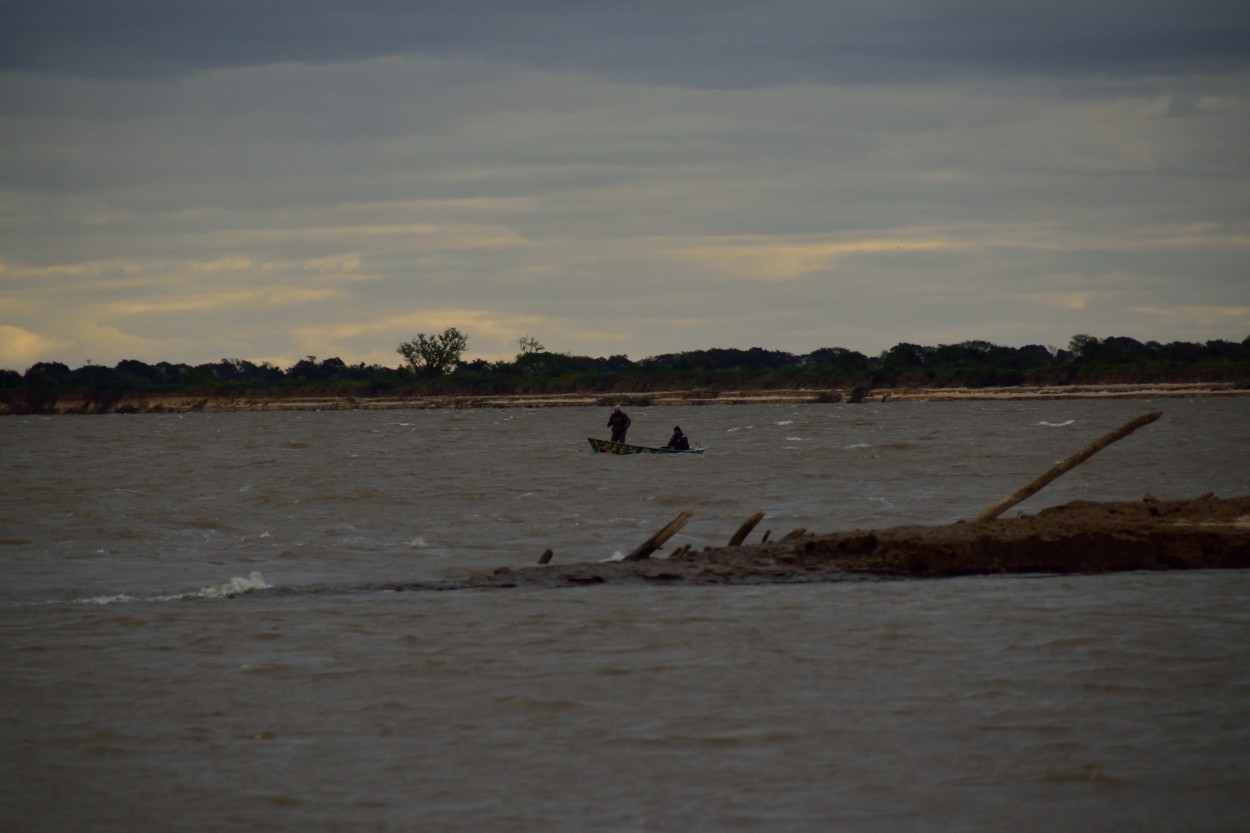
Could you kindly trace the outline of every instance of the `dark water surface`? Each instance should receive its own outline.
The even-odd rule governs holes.
[[[349,592],[355,587],[531,564],[550,546],[557,561],[606,559],[628,551],[685,508],[696,517],[671,543],[722,544],[748,514],[768,512],[757,533],[948,522],[971,516],[1131,417],[1158,408],[1164,418],[1101,453],[1018,508],[1027,511],[1070,500],[1250,494],[1250,399],[635,408],[630,440],[662,443],[676,423],[710,449],[704,456],[618,457],[592,454],[583,437],[603,435],[607,410],[411,411],[30,418],[0,420],[6,478],[0,486],[0,830],[890,831],[1035,830],[1232,831],[1250,829],[1250,576],[1243,571],[722,588],[636,587],[437,593]]]

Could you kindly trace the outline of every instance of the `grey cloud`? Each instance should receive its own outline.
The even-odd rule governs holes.
[[[584,0],[476,0],[328,2],[308,3],[248,0],[184,3],[167,0],[12,0],[3,4],[5,24],[0,30],[0,69],[112,77],[170,77],[207,69],[291,62],[348,62],[393,55],[461,57],[588,73],[641,82],[729,88],[800,81],[843,82],[910,80],[957,75],[1216,72],[1238,69],[1250,64],[1250,5],[1222,0],[1182,0],[1022,3],[910,0],[903,2],[742,2],[588,2]]]

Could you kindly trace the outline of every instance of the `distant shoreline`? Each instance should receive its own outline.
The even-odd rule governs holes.
[[[1062,385],[967,388],[903,388],[704,391],[699,390],[531,395],[432,395],[363,397],[357,396],[325,396],[140,394],[103,402],[84,397],[63,396],[40,413],[47,415],[286,411],[604,407],[617,404],[633,407],[652,407],[757,404],[838,404],[957,401],[1003,401],[1022,400],[1200,398],[1250,396],[1250,389],[1229,383],[1173,383],[1139,385],[1129,384]],[[0,415],[14,414],[10,406],[0,402]]]

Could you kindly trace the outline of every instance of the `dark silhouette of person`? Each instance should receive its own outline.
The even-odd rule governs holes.
[[[630,418],[622,410],[620,405],[616,405],[609,419],[607,424],[611,431],[611,441],[625,443],[626,433],[631,424]]]
[[[682,431],[681,426],[676,426],[670,439],[667,445],[668,448],[679,450],[689,450],[690,446],[688,438]]]

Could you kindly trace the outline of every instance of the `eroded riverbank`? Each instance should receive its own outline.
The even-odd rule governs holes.
[[[40,407],[38,413],[52,415],[121,413],[209,413],[259,411],[300,411],[584,407],[608,407],[616,403],[637,407],[757,404],[802,404],[876,402],[1195,398],[1250,396],[1250,389],[1230,383],[1171,383],[1147,385],[1124,384],[1027,386],[971,388],[891,388],[756,390],[714,391],[701,390],[527,395],[436,395],[391,396],[213,395],[158,394],[128,395],[105,401],[82,396],[64,396]],[[0,416],[26,412],[12,403],[0,402]]]

